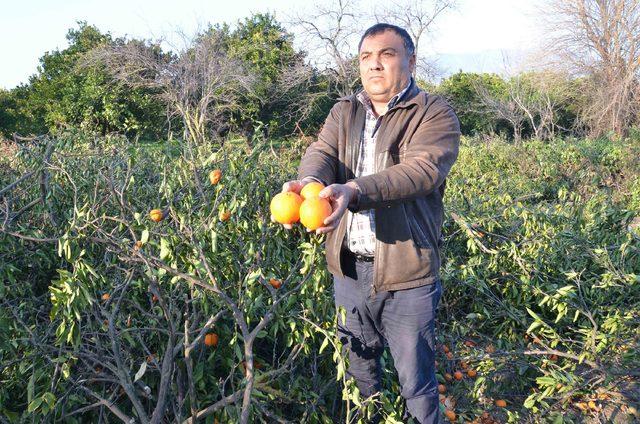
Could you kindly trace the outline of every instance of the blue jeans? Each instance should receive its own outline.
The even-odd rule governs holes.
[[[363,397],[367,397],[381,390],[381,369],[380,360],[386,340],[391,352],[408,411],[413,418],[422,424],[437,423],[440,415],[438,403],[438,384],[435,373],[435,319],[437,308],[442,292],[442,286],[439,280],[435,283],[405,290],[379,292],[373,297],[369,297],[373,278],[373,263],[344,259],[345,278],[334,276],[334,297],[337,311],[341,305],[346,311],[346,324],[338,317],[338,334],[349,362],[346,376],[354,378]]]

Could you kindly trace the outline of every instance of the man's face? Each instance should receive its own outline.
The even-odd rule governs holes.
[[[381,33],[365,38],[362,43],[359,54],[359,62],[360,74],[364,89],[373,102],[388,102],[393,96],[401,91],[408,83],[415,66],[415,55],[408,56],[402,38],[393,31],[388,30]]]

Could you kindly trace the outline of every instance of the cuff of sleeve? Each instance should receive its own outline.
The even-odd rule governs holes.
[[[313,176],[306,176],[302,178],[301,177],[300,181],[304,182],[306,179],[308,183],[309,181],[307,180],[309,180],[321,183],[322,184],[326,187],[327,185],[325,182],[318,178]]]
[[[360,199],[362,191],[359,185],[353,180],[349,180],[348,182],[350,182],[355,186],[357,194],[355,199],[350,202],[347,208],[350,212],[355,213],[359,211]]]

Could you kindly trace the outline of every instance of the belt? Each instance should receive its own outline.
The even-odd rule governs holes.
[[[359,262],[373,262],[375,257],[371,256],[361,255],[362,254],[355,253],[347,249],[343,251],[345,252],[344,253]]]

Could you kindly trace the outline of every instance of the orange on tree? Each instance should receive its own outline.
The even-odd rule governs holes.
[[[316,230],[316,229],[324,226],[324,220],[332,214],[332,208],[328,200],[318,197],[312,197],[303,201],[300,207],[299,214],[301,224],[309,230]]]
[[[462,372],[458,371],[455,371],[454,374],[454,378],[457,380],[461,380],[463,379],[463,375]]]
[[[222,173],[220,169],[214,169],[216,170],[212,170],[209,174],[209,179],[212,185],[213,185],[217,184],[220,180],[222,175]]]
[[[448,353],[449,351],[449,349],[447,345],[442,345],[442,348],[443,352]]]
[[[151,220],[155,222],[159,222],[163,220],[164,218],[164,214],[162,210],[160,209],[154,209],[150,211],[149,215]]]
[[[454,422],[456,419],[456,415],[454,411],[447,409],[446,409],[444,414],[449,421]]]
[[[447,351],[446,354],[447,359],[452,360],[453,358],[453,353],[449,351]]]
[[[444,377],[446,381],[452,381],[453,379],[452,375],[449,373],[445,373]]]
[[[270,203],[270,211],[275,221],[281,224],[292,224],[298,222],[300,218],[300,207],[303,201],[302,197],[296,193],[288,191],[290,192],[282,192],[273,197]]]
[[[213,347],[217,346],[218,342],[219,339],[217,334],[215,333],[209,333],[205,335],[205,339],[204,342],[206,346],[213,346]]]
[[[443,384],[439,384],[438,386],[438,390],[440,394],[444,394],[446,391],[447,390],[445,385]]]
[[[499,399],[495,401],[495,405],[503,408],[507,406],[507,405],[506,401],[502,399]]]
[[[105,301],[109,300],[110,298],[110,294],[108,293],[104,293],[101,297],[102,300]]]
[[[468,368],[468,364],[464,361],[460,361],[460,365],[462,369],[466,370]]]
[[[227,210],[221,210],[219,213],[219,220],[225,222],[223,221],[227,221],[231,216],[231,212]]]
[[[281,287],[282,283],[281,281],[274,278],[272,278],[269,280],[269,284],[275,289],[279,289]]]
[[[137,251],[141,248],[142,248],[143,244],[141,240],[139,240],[135,242],[134,246],[134,250]]]
[[[468,369],[467,371],[467,375],[472,378],[475,378],[477,375],[477,371],[473,369]]]
[[[324,187],[323,183],[315,182],[310,182],[305,185],[300,192],[300,196],[305,200],[313,197],[317,197]]]

